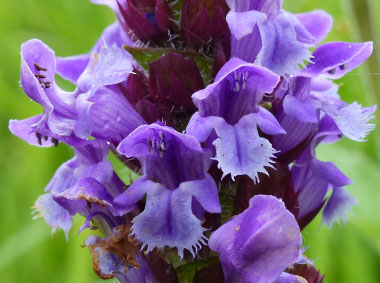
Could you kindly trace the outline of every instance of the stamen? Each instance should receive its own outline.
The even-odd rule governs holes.
[[[235,86],[234,90],[237,92],[241,91],[240,90],[240,85],[238,81],[235,81]]]
[[[344,64],[339,66],[340,70],[344,71],[345,70],[346,70],[348,66],[346,65],[348,64]]]
[[[34,65],[38,71],[47,71],[47,68],[41,67],[38,63],[34,63]]]
[[[163,151],[167,150],[166,149],[166,144],[164,140],[162,141],[161,141],[160,145],[160,149]]]
[[[154,152],[153,147],[152,140],[151,142],[150,138],[147,138],[147,143],[151,154],[153,155]]]
[[[163,149],[162,151],[160,147],[159,151],[159,155],[162,159],[164,156],[165,152]]]
[[[57,139],[53,138],[51,140],[55,147],[57,147],[59,143],[59,141]]]
[[[245,71],[244,76],[244,80],[247,80],[248,79],[248,75],[249,75],[248,71]]]
[[[328,73],[332,75],[334,75],[336,73],[336,69],[335,68],[328,71]]]
[[[43,136],[43,138],[46,142],[48,139],[48,137],[47,136]]]
[[[41,146],[42,144],[42,135],[40,133],[36,132],[35,134],[39,145]]]
[[[44,78],[42,79],[46,78],[46,76],[41,74],[35,74],[35,77],[38,78]]]

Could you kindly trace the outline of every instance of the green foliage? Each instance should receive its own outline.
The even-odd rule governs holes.
[[[41,108],[26,97],[19,86],[19,52],[21,43],[31,38],[39,38],[43,40],[61,56],[66,56],[88,52],[104,28],[113,21],[114,17],[111,11],[105,7],[93,5],[87,0],[17,0],[9,1],[1,0],[0,5],[0,137],[0,197],[1,201],[0,212],[2,218],[0,232],[0,282],[94,282],[98,280],[92,270],[90,257],[87,249],[79,247],[90,232],[85,232],[79,236],[75,235],[84,219],[77,218],[70,234],[70,241],[66,242],[63,232],[59,231],[52,240],[49,227],[44,226],[42,219],[31,222],[31,207],[60,164],[72,156],[72,151],[62,144],[57,148],[45,149],[33,148],[10,134],[7,128],[9,118],[22,119],[41,112]],[[354,215],[346,226],[335,225],[331,230],[320,226],[320,219],[316,219],[304,232],[304,245],[310,247],[307,254],[326,275],[326,282],[378,282],[380,277],[380,223],[378,206],[380,202],[379,151],[377,132],[370,135],[368,143],[356,143],[345,140],[335,145],[323,146],[317,155],[323,160],[333,161],[355,182],[349,189],[359,201],[359,205],[353,209]],[[379,38],[380,21],[377,16],[380,9],[380,2],[376,0],[286,0],[286,9],[295,12],[303,12],[315,9],[324,9],[333,15],[335,23],[333,30],[327,40],[332,41],[341,40],[354,41],[367,40],[371,38],[376,42]],[[369,64],[349,74],[341,82],[341,94],[346,101],[356,100],[366,105],[377,102],[380,96],[373,91],[379,89],[379,75],[378,52],[377,49]],[[122,172],[124,181],[128,182],[130,173],[124,170],[121,163],[113,160],[117,167]],[[192,266],[186,271],[192,273],[196,267]],[[63,83],[70,88],[70,84]]]

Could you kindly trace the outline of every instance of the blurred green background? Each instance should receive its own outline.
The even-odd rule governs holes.
[[[50,228],[45,225],[43,220],[32,221],[31,207],[46,185],[59,165],[72,156],[72,151],[62,144],[58,148],[42,149],[30,146],[10,134],[8,130],[8,119],[13,118],[23,119],[41,112],[41,108],[24,95],[19,85],[19,51],[21,43],[31,38],[39,38],[45,42],[61,56],[65,56],[88,52],[104,28],[114,20],[114,14],[106,7],[93,5],[87,0],[16,0],[10,1],[0,0],[0,191],[0,282],[100,282],[93,273],[88,249],[79,247],[88,234],[76,235],[82,220],[77,218],[74,226],[70,233],[70,241],[66,242],[63,232],[59,231],[52,237]],[[347,225],[336,225],[330,230],[320,225],[320,218],[316,219],[303,233],[305,246],[309,247],[307,254],[321,271],[326,274],[325,282],[380,282],[380,176],[379,139],[380,126],[376,131],[370,134],[366,143],[357,143],[345,140],[333,145],[323,146],[318,152],[318,158],[327,161],[334,161],[340,169],[354,180],[354,185],[347,188],[359,200],[359,205],[353,209],[354,214]],[[377,43],[380,38],[380,0],[285,0],[285,8],[292,12],[304,12],[316,9],[323,9],[333,15],[335,23],[327,41],[375,41],[375,52],[369,62],[340,80],[342,97],[348,102],[357,101],[366,106],[379,102],[380,96],[380,48]],[[377,112],[377,124],[380,124],[380,114]]]

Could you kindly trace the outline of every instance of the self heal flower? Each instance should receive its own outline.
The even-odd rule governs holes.
[[[308,147],[304,154],[296,160],[294,165],[291,170],[294,187],[298,193],[299,213],[297,219],[303,229],[318,213],[322,208],[325,202],[325,198],[329,189],[339,188],[351,184],[351,180],[346,176],[331,162],[323,162],[318,160],[310,154],[310,150]],[[329,224],[332,220],[330,217]]]
[[[112,227],[116,226],[118,219],[111,216],[113,198],[121,193],[124,185],[114,172],[111,163],[106,159],[108,154],[109,148],[106,143],[98,141],[93,141],[89,144],[75,149],[76,156],[59,167],[52,179],[45,189],[47,193],[39,197],[35,205],[35,210],[46,220],[47,224],[53,227],[53,232],[58,228],[64,229],[66,236],[70,229],[73,216],[78,213],[91,218],[96,215],[101,216],[100,221],[106,224],[104,227]]]
[[[200,248],[200,243],[204,243],[204,233],[206,229],[201,226],[201,222],[194,214],[192,210],[192,201],[197,202],[205,210],[211,213],[221,213],[221,208],[219,202],[216,184],[207,171],[210,166],[210,153],[203,150],[198,142],[194,137],[178,133],[174,130],[159,123],[150,125],[140,126],[118,145],[118,151],[128,157],[135,157],[140,161],[144,174],[123,193],[115,199],[115,203],[119,205],[118,211],[121,216],[130,210],[131,206],[147,195],[144,211],[133,219],[132,231],[138,241],[142,242],[143,247],[147,246],[149,252],[154,248],[162,248],[166,246],[177,248],[179,254],[182,258],[184,249],[189,250],[192,254]]]
[[[125,137],[140,125],[145,124],[145,120],[140,116],[120,91],[116,89],[113,91],[107,87],[102,87],[93,94],[90,92],[83,94],[79,96],[76,104],[79,113],[79,117],[74,129],[76,135],[84,139],[88,138],[90,136],[100,139],[106,140],[117,145]]]
[[[279,77],[265,68],[248,63],[237,58],[233,58],[225,64],[218,74],[214,83],[193,94],[193,100],[199,111],[193,115],[186,130],[188,134],[193,135],[201,142],[205,142],[214,129],[218,137],[212,142],[216,149],[216,159],[225,176],[231,174],[232,180],[237,175],[247,175],[257,182],[259,172],[266,173],[265,166],[271,167],[272,158],[275,151],[268,140],[259,136],[258,128],[267,135],[284,134],[285,132],[271,113],[259,105],[265,93],[271,93],[279,81]]]
[[[319,129],[308,148],[302,154],[294,163],[291,170],[293,185],[298,195],[299,212],[297,219],[301,228],[305,227],[320,211],[327,200],[326,196],[329,190],[333,191],[327,206],[324,208],[323,221],[329,226],[340,217],[344,220],[346,220],[345,211],[349,209],[351,205],[355,205],[356,202],[352,195],[345,191],[342,187],[349,185],[353,182],[346,176],[332,163],[319,161],[315,156],[315,149],[318,144],[325,141],[330,142],[337,140],[339,137],[339,130],[337,130],[333,120],[329,117],[325,116],[320,123]]]
[[[286,135],[277,135],[273,137],[272,142],[274,148],[279,151],[277,154],[281,161],[284,161],[288,163],[292,162],[307,146],[315,134],[318,130],[320,111],[317,106],[311,95],[311,78],[297,77],[288,82],[283,81],[281,88],[287,89],[284,94],[280,94],[283,90],[276,91],[274,105],[272,111],[282,127],[286,130]]]
[[[231,9],[227,16],[227,22],[232,33],[231,42],[231,56],[236,56],[248,62],[254,62],[270,69],[279,75],[292,74],[296,73],[300,68],[297,66],[310,58],[310,53],[306,47],[316,45],[330,29],[332,21],[330,17],[325,13],[321,11],[315,11],[311,13],[302,15],[298,17],[282,10],[282,1],[278,0],[245,0],[241,1],[233,0],[228,0],[227,3]],[[314,21],[331,23],[321,25],[316,28]],[[310,26],[310,21],[315,25]]]
[[[145,123],[144,119],[135,111],[128,101],[122,94],[116,85],[126,80],[133,70],[133,58],[128,52],[121,48],[115,46],[111,47],[103,46],[99,53],[94,52],[88,65],[78,80],[78,90],[79,94],[76,101],[76,109],[78,113],[78,120],[75,125],[74,131],[77,136],[86,139],[91,135],[97,138],[105,139],[114,143],[118,143],[138,126]]]
[[[75,100],[75,94],[66,92],[60,89],[55,83],[55,55],[53,50],[52,50],[40,40],[34,39],[23,44],[21,48],[21,85],[26,94],[33,100],[40,104],[43,108],[43,114],[21,121],[15,120],[11,120],[10,125],[11,132],[33,145],[48,146],[62,141],[75,146],[83,144],[83,141],[74,136],[73,129],[76,121]]]
[[[345,224],[348,219],[347,213],[351,214],[351,207],[358,204],[358,203],[353,195],[347,191],[342,187],[333,187],[332,194],[328,201],[326,206],[323,211],[323,221],[330,229],[335,221],[339,222],[340,218]]]
[[[373,124],[368,123],[373,117],[376,106],[368,107],[363,107],[356,102],[348,104],[341,100],[338,93],[338,86],[326,78],[339,78],[365,61],[372,51],[372,43],[353,43],[337,42],[322,45],[314,51],[312,61],[306,69],[301,72],[298,76],[282,82],[281,86],[275,92],[272,111],[283,128],[287,131],[286,135],[273,136],[273,147],[280,151],[281,160],[291,162],[304,150],[318,130],[320,118],[327,114],[334,122],[338,133],[356,141],[363,141],[370,131],[374,128]]]
[[[272,196],[257,195],[251,199],[249,208],[233,218],[211,234],[209,241],[209,247],[213,250],[219,252],[219,257],[223,267],[225,282],[255,283],[284,282],[298,282],[297,278],[293,275],[283,273],[285,269],[298,261],[301,250],[301,234],[297,223],[293,215],[287,211],[283,202]]]
[[[332,118],[343,135],[355,141],[363,141],[370,131],[374,129],[374,125],[367,122],[374,118],[373,114],[376,110],[376,106],[368,107],[363,107],[356,102],[348,104],[340,100],[337,89],[334,84],[326,82],[326,78],[336,79],[340,78],[364,62],[371,55],[373,48],[372,42],[358,43],[335,42],[322,45],[313,52],[313,60],[306,69],[302,71],[301,76],[312,78],[312,93],[311,98],[314,99],[314,104]]]
[[[324,44],[317,48],[313,53],[311,61],[307,68],[301,72],[304,77],[315,77],[321,75],[326,77],[335,79],[340,78],[363,63],[371,54],[373,50],[373,42],[358,43],[338,42],[332,42],[330,43]]]

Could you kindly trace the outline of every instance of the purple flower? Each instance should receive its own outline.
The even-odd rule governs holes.
[[[329,227],[336,221],[345,220],[356,200],[344,187],[352,183],[333,163],[320,161],[316,156],[316,147],[321,143],[332,143],[344,137],[357,141],[364,141],[374,125],[370,123],[377,106],[363,107],[357,102],[349,104],[341,100],[334,79],[338,79],[364,62],[372,53],[372,42],[358,43],[335,42],[321,45],[311,54],[309,48],[317,47],[331,30],[332,18],[323,11],[294,15],[283,10],[282,0],[90,0],[96,4],[108,5],[114,12],[118,21],[107,27],[89,53],[65,58],[56,58],[54,52],[41,41],[34,39],[23,44],[21,50],[21,86],[28,96],[43,107],[42,114],[23,120],[11,120],[9,127],[12,133],[31,144],[44,147],[64,142],[74,148],[75,156],[60,166],[35,205],[36,217],[43,217],[52,230],[63,229],[67,238],[75,214],[86,217],[79,233],[85,229],[98,229],[105,235],[88,237],[85,243],[93,258],[94,271],[102,279],[116,278],[121,282],[178,282],[177,271],[185,273],[197,266],[193,282],[264,283],[321,282],[323,277],[303,254],[300,231],[323,209],[322,221]],[[141,176],[126,186],[116,173],[107,158],[110,150],[127,166]],[[77,88],[72,92],[65,92],[58,87],[54,79],[56,74],[74,83]],[[176,269],[169,263],[175,249],[181,259]],[[201,260],[213,261],[209,266],[199,266]],[[189,263],[189,252],[194,256],[195,265]],[[214,261],[215,251],[219,253],[219,261]],[[212,232],[207,246],[208,229]]]
[[[140,125],[145,123],[141,116],[136,112],[128,101],[121,92],[115,85],[126,80],[133,70],[133,58],[128,52],[121,48],[103,46],[99,53],[94,52],[88,65],[78,80],[77,91],[80,93],[76,101],[76,108],[78,112],[78,120],[75,126],[74,131],[77,136],[85,139],[91,135],[97,138],[105,139],[114,143],[118,143],[131,132]]]
[[[271,113],[259,105],[265,93],[271,93],[279,81],[279,77],[266,69],[243,61],[237,58],[233,58],[225,64],[218,74],[214,83],[193,94],[193,100],[199,111],[193,115],[187,128],[187,133],[196,136],[200,142],[205,142],[211,135],[216,151],[215,159],[225,175],[231,174],[232,180],[237,175],[247,175],[257,182],[259,172],[266,173],[265,167],[271,167],[272,158],[275,151],[268,140],[259,136],[258,128],[267,135],[284,134],[285,132]],[[212,138],[213,129],[217,136]]]
[[[117,88],[112,89],[106,86],[114,85],[126,79],[132,70],[132,58],[125,50],[115,47],[103,47],[99,53],[94,52],[88,65],[78,79],[78,89],[71,93],[61,90],[54,81],[56,59],[53,51],[40,40],[30,40],[21,47],[21,84],[26,94],[35,101],[43,106],[44,113],[22,121],[11,120],[9,126],[12,133],[31,144],[41,146],[50,146],[61,141],[73,146],[82,146],[88,142],[87,138],[92,135],[97,138],[104,139],[116,143],[120,141],[137,127],[145,122],[124,97]]]
[[[323,212],[323,221],[329,226],[340,217],[344,220],[346,219],[345,211],[349,210],[350,206],[355,205],[356,201],[353,196],[342,188],[353,182],[346,176],[331,162],[323,162],[316,159],[315,154],[315,149],[318,144],[325,141],[330,142],[337,139],[340,133],[331,117],[326,116],[321,121],[318,133],[314,137],[310,145],[295,162],[291,170],[293,184],[294,188],[298,194],[299,211],[297,219],[302,228],[306,226],[318,213],[322,208],[326,201],[326,194],[330,188],[333,192]]]
[[[21,48],[21,85],[26,94],[33,100],[42,105],[44,111],[42,115],[38,115],[25,120],[10,120],[10,129],[12,133],[33,145],[42,146],[50,146],[59,142],[57,141],[63,141],[74,146],[81,145],[84,143],[74,135],[73,131],[76,120],[75,101],[76,100],[75,93],[68,93],[60,89],[55,82],[55,54],[49,47],[39,40],[33,39],[23,44]]]
[[[285,269],[298,261],[301,250],[301,234],[297,223],[293,215],[287,210],[282,202],[273,196],[258,195],[250,200],[250,207],[226,223],[210,235],[209,246],[212,250],[219,252],[219,257],[223,267],[225,282],[258,283],[263,282],[298,282],[295,276],[284,273]]]
[[[288,154],[287,158],[289,162],[293,161],[291,157],[295,156],[294,152],[286,153],[294,148],[298,154],[309,144],[311,140],[318,130],[320,118],[327,114],[332,119],[342,135],[356,141],[363,141],[367,135],[375,126],[368,123],[373,117],[376,106],[364,108],[356,102],[349,104],[342,101],[339,96],[337,86],[326,78],[334,79],[339,78],[365,61],[370,55],[372,51],[372,43],[354,43],[336,42],[322,45],[314,51],[312,61],[306,69],[301,72],[298,76],[287,81],[283,81],[281,86],[276,92],[274,99],[274,112],[277,119],[281,125],[286,131],[287,135],[278,135],[273,137],[273,144],[274,148],[280,151],[279,155]]]
[[[39,213],[39,216],[44,217],[47,224],[53,227],[53,232],[58,228],[63,229],[67,237],[72,223],[72,219],[75,214],[79,213],[88,218],[88,222],[84,224],[88,226],[91,218],[95,216],[101,216],[100,221],[107,225],[103,227],[114,227],[118,225],[118,218],[112,217],[113,205],[113,198],[124,191],[124,185],[113,170],[112,164],[106,159],[108,154],[109,148],[104,142],[97,141],[93,141],[87,145],[75,148],[75,152],[76,156],[72,159],[61,165],[50,182],[45,189],[47,193],[39,197],[35,204],[35,211]]]
[[[254,62],[271,70],[280,75],[291,74],[297,73],[299,69],[298,64],[302,65],[304,60],[309,60],[311,54],[308,50],[308,46],[313,46],[321,41],[331,28],[332,20],[330,16],[322,11],[314,11],[310,13],[297,16],[282,10],[282,1],[278,0],[245,0],[241,1],[233,0],[226,1],[231,9],[227,16],[227,21],[232,34],[231,43],[231,55],[236,56],[248,62]]]
[[[147,246],[149,252],[154,248],[162,248],[166,246],[177,248],[179,254],[182,258],[184,249],[189,250],[192,254],[200,248],[200,243],[204,243],[205,236],[203,234],[206,229],[201,226],[201,221],[194,214],[192,208],[193,200],[205,210],[211,213],[221,213],[221,208],[219,202],[216,184],[207,171],[210,165],[210,153],[203,150],[197,140],[191,136],[181,134],[170,128],[159,123],[141,126],[120,143],[117,150],[127,157],[135,157],[140,161],[144,174],[128,188],[126,192],[117,197],[115,201],[120,207],[118,214],[122,215],[129,211],[131,206],[147,195],[144,211],[133,219],[132,231],[138,241],[142,242],[143,247]]]

